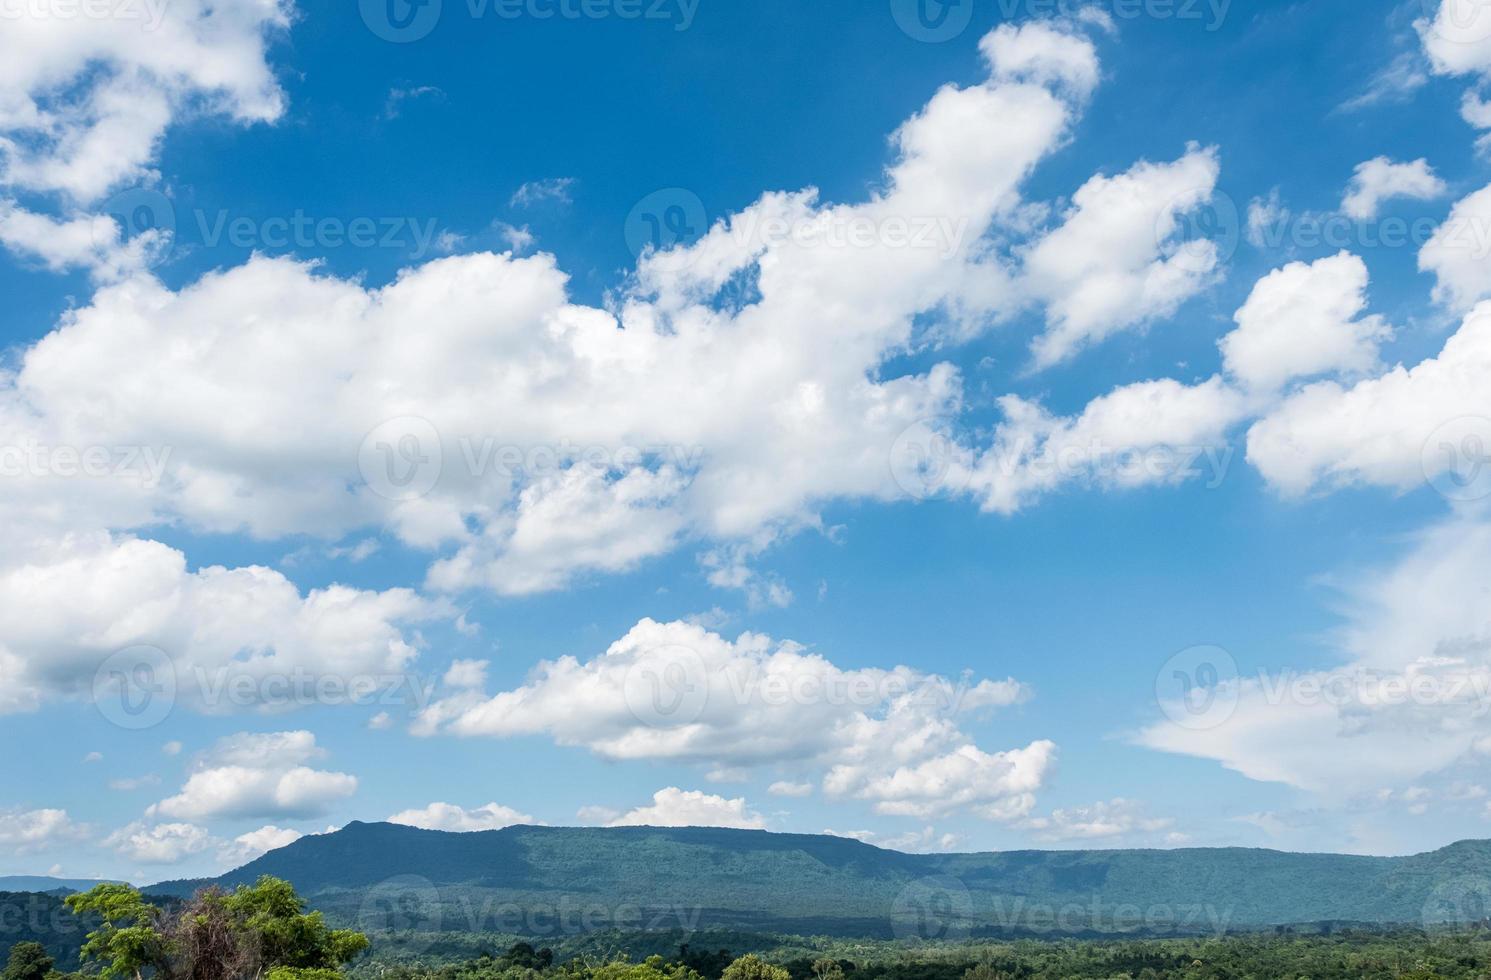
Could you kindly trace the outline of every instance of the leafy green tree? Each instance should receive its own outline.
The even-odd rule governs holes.
[[[305,913],[303,901],[287,881],[263,875],[253,886],[240,886],[222,900],[229,915],[249,931],[264,967],[280,966],[301,969],[335,969],[349,962],[369,947],[369,941],[364,934],[351,930],[335,930],[328,928],[320,911]]]
[[[320,912],[305,913],[304,904],[289,883],[265,875],[257,883],[228,892],[215,887],[200,891],[169,917],[128,885],[106,884],[66,900],[74,914],[94,914],[102,920],[102,926],[89,934],[81,952],[84,959],[100,962],[103,980],[142,980],[146,971],[153,971],[156,980],[237,980],[244,977],[274,976],[274,980],[328,980],[340,976],[339,968],[368,948],[368,937],[356,931],[329,929]]]
[[[753,954],[748,954],[737,959],[727,967],[722,976],[722,980],[790,980],[790,974],[786,969],[768,963]]]
[[[7,965],[0,973],[0,980],[44,980],[54,967],[54,960],[40,943],[32,941],[15,943],[10,950]]]
[[[132,977],[141,980],[146,969],[169,975],[169,943],[159,930],[160,910],[146,901],[137,890],[126,884],[109,883],[99,885],[87,892],[68,896],[64,902],[76,916],[95,915],[102,921],[99,928],[89,933],[81,950],[82,959],[100,962],[103,980]]]

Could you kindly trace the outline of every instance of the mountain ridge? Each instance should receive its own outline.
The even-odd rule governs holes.
[[[230,887],[269,874],[290,880],[307,900],[338,922],[376,931],[382,926],[415,931],[541,935],[537,922],[561,909],[593,912],[590,928],[617,928],[636,911],[663,912],[687,928],[745,928],[804,934],[946,938],[1051,931],[1125,932],[1139,922],[1152,931],[1260,929],[1300,923],[1429,924],[1482,918],[1491,904],[1491,840],[1463,840],[1420,854],[1391,857],[1237,848],[1035,850],[921,854],[898,851],[844,837],[721,828],[573,828],[524,825],[462,833],[356,821],[333,833],[307,836],[213,879],[157,883],[146,890],[161,895],[185,894],[206,883]]]

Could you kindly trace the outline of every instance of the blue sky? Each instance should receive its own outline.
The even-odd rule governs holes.
[[[0,38],[0,218],[7,555],[0,564],[0,726],[17,746],[0,809],[0,871],[161,879],[215,872],[293,838],[362,818],[467,830],[519,821],[708,823],[848,834],[903,849],[1229,845],[1404,854],[1487,833],[1491,539],[1481,458],[1491,444],[1491,347],[1477,304],[1491,294],[1491,207],[1478,87],[1491,78],[1491,17],[1467,0],[1391,3],[857,2],[436,4],[401,32],[384,4],[102,4],[96,16],[38,0],[15,7]],[[105,473],[82,477],[37,447],[97,451]],[[169,674],[173,691],[146,720],[118,709]],[[649,684],[683,699],[660,715]]]

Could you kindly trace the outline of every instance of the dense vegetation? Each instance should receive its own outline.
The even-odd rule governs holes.
[[[1347,980],[1485,980],[1491,976],[1491,937],[1353,934],[1309,937],[1277,936],[1190,940],[1098,941],[1023,941],[1015,943],[972,944],[953,949],[843,948],[810,956],[749,955],[737,959],[722,951],[700,952],[688,946],[669,958],[657,955],[641,960],[620,954],[556,961],[551,951],[520,943],[504,954],[436,967],[393,967],[376,972],[385,980]]]
[[[359,932],[329,928],[320,912],[305,912],[305,904],[288,882],[267,877],[229,892],[217,887],[204,888],[185,901],[150,900],[128,884],[106,883],[61,899],[70,918],[53,918],[41,934],[55,947],[71,940],[76,944],[68,960],[81,965],[75,973],[60,968],[47,943],[25,939],[12,943],[0,980],[68,980],[85,976],[108,980],[203,980],[339,980],[342,967],[369,948],[369,939]]]
[[[876,938],[928,937],[915,920],[920,905],[940,908],[938,936],[989,939],[1204,935],[1306,922],[1331,923],[1336,927],[1454,921],[1491,898],[1491,841],[1463,842],[1431,853],[1399,858],[1294,853],[1242,848],[934,854],[904,854],[837,837],[709,828],[525,828],[454,834],[386,824],[353,824],[335,833],[305,837],[212,882],[227,887],[248,883],[265,874],[287,879],[334,922],[364,929],[367,909],[393,903],[418,905],[435,932],[487,935],[547,936],[543,923],[567,913],[587,921],[584,931],[728,930]],[[176,882],[155,886],[161,894],[188,895],[204,882]]]
[[[211,885],[184,899],[149,897],[124,884],[104,884],[66,898],[65,909],[87,932],[73,929],[75,971],[61,968],[46,944],[33,940],[15,941],[8,949],[1,980],[475,980],[1172,980],[1491,980],[1491,932],[1478,927],[1394,932],[1352,930],[1302,935],[1285,928],[1266,934],[1183,938],[986,941],[851,940],[752,933],[602,930],[557,936],[554,944],[520,941],[465,956],[452,956],[472,935],[393,930],[373,934],[331,928],[317,911],[309,912],[291,884],[268,876],[230,891]]]

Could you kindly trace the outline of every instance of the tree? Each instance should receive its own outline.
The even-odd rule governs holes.
[[[75,914],[93,913],[104,920],[100,928],[89,934],[81,952],[84,959],[101,961],[103,980],[142,979],[147,968],[154,971],[156,980],[234,980],[268,974],[275,980],[327,980],[368,947],[367,937],[357,931],[328,929],[320,912],[304,913],[304,904],[289,883],[265,875],[254,884],[227,892],[215,887],[199,891],[173,915],[167,916],[128,885],[102,885],[66,900]]]
[[[790,974],[786,969],[768,963],[753,954],[748,954],[737,959],[727,967],[722,976],[722,980],[790,980]]]
[[[224,897],[224,905],[231,916],[249,931],[264,968],[279,966],[300,969],[338,969],[368,948],[369,942],[365,934],[351,930],[334,930],[327,927],[320,911],[305,914],[303,901],[287,881],[263,875],[254,885],[240,887]]]
[[[0,980],[44,980],[53,968],[54,961],[41,944],[33,941],[15,943],[10,950],[7,966],[0,973]]]
[[[99,928],[89,933],[80,951],[83,960],[94,960],[102,963],[101,976],[106,980],[131,977],[140,980],[145,970],[152,969],[163,975],[169,975],[169,944],[159,930],[160,910],[146,901],[137,890],[126,884],[109,883],[99,885],[87,892],[68,896],[64,902],[75,915],[96,914],[102,921]]]

